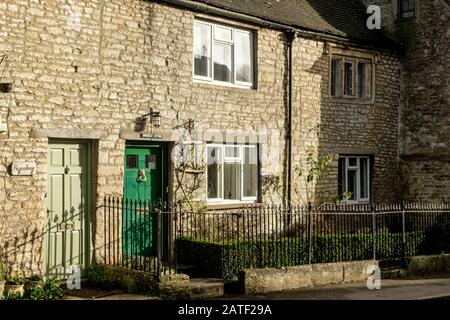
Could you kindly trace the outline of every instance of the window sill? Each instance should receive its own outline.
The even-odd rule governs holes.
[[[236,209],[246,208],[247,207],[260,206],[264,205],[262,203],[252,202],[238,202],[236,203],[207,203],[207,209],[216,210]]]
[[[375,103],[375,99],[374,98],[370,99],[362,99],[354,97],[338,97],[330,96],[330,100],[331,102],[346,103],[354,103],[364,105],[370,105]]]
[[[415,20],[416,16],[417,15],[411,15],[413,16],[406,17],[398,16],[396,20],[396,21],[401,23],[402,22],[407,22]]]
[[[250,90],[254,89],[254,85],[249,86],[241,85],[230,83],[213,81],[209,81],[201,79],[193,78],[193,83],[198,84],[202,84],[210,86],[220,87],[229,88],[241,89]]]

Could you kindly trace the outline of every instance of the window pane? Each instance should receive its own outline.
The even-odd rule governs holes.
[[[235,47],[236,81],[251,83],[252,81],[252,42],[252,38],[251,33],[247,33],[236,31]]]
[[[341,61],[337,59],[333,59],[332,62],[332,70],[331,89],[331,94],[334,96],[339,96],[340,94],[340,66]]]
[[[198,76],[211,77],[211,26],[199,23],[195,23],[194,30],[194,74]]]
[[[358,63],[358,95],[361,99],[362,98],[366,97],[366,64],[364,63]]]
[[[345,62],[344,69],[344,94],[348,96],[352,96],[353,94],[353,63],[351,62]]]
[[[356,195],[357,189],[356,191],[357,183],[357,171],[355,170],[348,170],[347,176],[348,192],[352,193],[351,194],[350,200],[357,200]]]
[[[239,158],[240,156],[239,147],[237,146],[226,146],[225,149],[225,157],[228,158]]]
[[[216,26],[215,27],[215,40],[218,40],[231,42],[232,40],[232,29],[224,27]]]
[[[229,200],[240,200],[240,182],[241,184],[240,178],[241,174],[240,169],[240,163],[224,163],[224,199]]]
[[[400,12],[402,17],[413,17],[415,13],[415,0],[399,0],[399,12]]]
[[[258,165],[257,148],[244,148],[244,153],[243,176],[243,197],[257,197],[257,185]]]
[[[349,167],[357,167],[357,158],[349,158]]]
[[[366,89],[365,96],[367,98],[371,98],[372,96],[372,64],[370,63],[365,63],[365,74],[366,78],[365,82],[366,86],[365,91]]]
[[[346,158],[340,158],[339,160],[338,179],[338,195],[339,199],[342,199],[343,196],[346,191],[345,170],[346,172]]]
[[[369,191],[368,187],[369,175],[368,159],[366,158],[361,158],[360,161],[360,177],[361,193],[360,198],[365,199],[369,198]]]
[[[127,155],[126,160],[126,168],[129,169],[133,169],[138,168],[138,155]]]
[[[208,199],[213,199],[222,198],[221,194],[222,176],[222,164],[221,147],[208,147],[207,162],[207,175],[208,179],[207,184],[208,186],[207,191]]]
[[[145,164],[147,169],[155,170],[156,168],[156,155],[146,155],[145,158]]]
[[[232,82],[232,45],[220,43],[214,43],[214,79],[218,81],[228,82]]]

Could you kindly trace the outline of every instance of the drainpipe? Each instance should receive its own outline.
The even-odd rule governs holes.
[[[292,198],[292,88],[293,60],[292,53],[293,49],[293,45],[296,35],[295,31],[287,30],[286,29],[285,34],[287,40],[288,54],[288,85],[287,92],[288,96],[287,107],[287,132],[286,136],[287,154],[287,204],[288,212],[292,211],[291,210]]]

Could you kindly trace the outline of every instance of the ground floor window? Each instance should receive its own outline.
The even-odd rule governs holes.
[[[348,203],[366,203],[370,202],[371,187],[370,164],[370,157],[366,156],[340,156],[339,161],[339,173],[338,175],[339,197],[348,199]]]
[[[207,148],[207,198],[208,202],[233,202],[256,201],[258,196],[258,173],[259,169],[258,150],[257,145],[232,145],[210,144]]]

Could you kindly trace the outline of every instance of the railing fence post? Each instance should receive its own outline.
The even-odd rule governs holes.
[[[313,226],[312,211],[312,206],[309,202],[307,212],[309,220],[308,237],[309,244],[308,247],[308,259],[310,265],[312,262],[312,242]]]
[[[377,233],[376,224],[376,216],[375,207],[372,203],[371,207],[372,215],[372,233],[373,251],[373,259],[376,260],[376,237]]]
[[[154,208],[155,212],[157,215],[157,257],[158,261],[157,266],[157,275],[159,281],[161,274],[162,254],[163,247],[162,234],[162,217],[161,210],[158,208]]]
[[[405,207],[404,202],[401,203],[402,215],[402,243],[403,259],[404,264],[406,261],[406,218]]]

